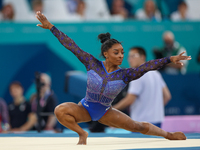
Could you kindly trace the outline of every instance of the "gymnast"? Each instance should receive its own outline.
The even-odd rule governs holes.
[[[121,65],[124,55],[124,51],[122,46],[120,42],[115,39],[113,39],[109,33],[101,34],[97,37],[101,40],[101,53],[105,60],[106,61],[98,61],[95,57],[79,48],[74,41],[62,32],[58,30],[55,26],[50,23],[47,19],[41,12],[36,12],[36,18],[42,23],[36,25],[45,29],[49,29],[65,48],[69,50],[83,63],[87,70],[87,87],[86,96],[77,104],[70,102],[63,103],[59,105],[55,108],[54,112],[59,122],[66,127],[74,131],[79,134],[79,139],[78,144],[86,144],[88,133],[81,128],[78,123],[82,122],[97,121],[108,126],[120,128],[133,132],[139,132],[146,135],[162,136],[163,137],[170,140],[185,140],[186,136],[181,132],[167,132],[147,122],[138,122],[131,119],[130,117],[116,109],[112,108],[111,104],[114,99],[120,92],[130,81],[135,80],[139,78],[147,72],[152,70],[156,70],[161,68],[165,65],[172,62],[172,63],[184,65],[179,60],[189,60],[192,58],[189,56],[183,56],[184,52],[178,55],[149,61],[145,63],[137,68],[129,68],[123,69],[118,66]]]

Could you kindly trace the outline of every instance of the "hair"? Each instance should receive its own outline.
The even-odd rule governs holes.
[[[165,31],[163,34],[163,39],[166,38],[164,37],[168,35],[169,36],[174,40],[175,38],[173,32],[169,31]]]
[[[10,7],[12,12],[11,13],[8,17],[10,19],[14,19],[15,13],[15,11],[13,5],[10,3],[9,3],[5,5],[0,9],[0,11],[3,11],[8,7]],[[1,10],[1,9],[2,9],[3,10]]]
[[[181,1],[178,5],[179,6],[183,5],[183,6],[187,7],[187,3],[185,1]]]
[[[33,0],[31,1],[32,7],[39,5],[43,5],[43,4],[42,0]]]
[[[18,86],[22,88],[23,90],[23,88],[22,84],[18,81],[16,81],[12,82],[9,86],[9,90],[12,86]]]
[[[48,74],[44,73],[41,73],[41,76],[44,76],[45,80],[46,83],[47,81],[47,85],[48,83],[50,87],[51,83],[51,78]]]
[[[105,59],[104,52],[106,52],[115,44],[120,44],[122,43],[117,40],[112,38],[111,40],[111,34],[107,32],[108,33],[103,33],[98,35],[98,38],[102,44],[101,47],[101,57],[102,55]]]
[[[129,51],[136,50],[137,50],[140,55],[144,55],[146,58],[146,52],[144,48],[139,46],[134,46],[136,47],[131,47]]]

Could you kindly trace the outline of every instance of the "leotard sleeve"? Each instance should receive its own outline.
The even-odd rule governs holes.
[[[136,68],[131,68],[123,69],[123,79],[126,84],[132,81],[133,80],[135,80],[139,78],[145,74],[146,72],[154,70],[157,70],[161,68],[167,64],[171,62],[170,59],[170,57],[166,57],[164,58],[158,59],[149,61]]]
[[[91,63],[91,60],[96,60],[96,58],[90,54],[84,51],[80,48],[79,47],[72,39],[65,34],[59,30],[54,26],[51,28],[51,31],[54,35],[64,47],[71,51],[85,66],[88,71],[90,67],[89,63]]]

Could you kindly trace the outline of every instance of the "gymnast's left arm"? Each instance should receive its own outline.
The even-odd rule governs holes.
[[[36,18],[42,23],[36,25],[45,29],[49,29],[59,41],[64,47],[72,52],[86,67],[88,70],[89,63],[91,60],[95,60],[95,58],[90,54],[84,51],[80,48],[78,46],[74,41],[65,34],[59,30],[47,20],[47,19],[41,12],[37,12],[36,14]]]
[[[139,78],[145,74],[147,72],[152,70],[156,70],[160,69],[166,65],[166,64],[171,63],[171,62],[175,64],[179,64],[183,66],[183,63],[179,61],[182,60],[191,60],[191,56],[184,56],[182,55],[186,52],[182,52],[181,54],[174,56],[167,57],[159,59],[149,61],[143,64],[137,68],[132,68],[124,69],[125,76],[124,77],[124,81],[127,83],[131,81]]]

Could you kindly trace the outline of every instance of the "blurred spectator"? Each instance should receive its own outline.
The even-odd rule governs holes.
[[[125,7],[125,3],[124,0],[112,0],[111,13],[113,15],[119,15],[124,19],[128,18],[128,11]]]
[[[164,106],[168,103],[171,98],[171,96],[170,92],[161,75],[158,71],[150,71],[140,78],[129,83],[128,92],[128,93],[125,98],[123,98],[120,102],[113,106],[115,108],[121,110],[129,106],[130,106],[130,116],[133,120],[141,122],[142,121],[146,121],[151,123],[161,128],[161,124],[164,119]],[[146,59],[146,53],[144,49],[140,47],[134,47],[130,49],[128,59],[129,63],[132,68],[136,68],[145,63]]]
[[[76,13],[82,17],[83,18],[84,18],[86,6],[85,2],[83,0],[79,0],[76,11]]]
[[[11,4],[7,4],[5,5],[4,5],[1,12],[0,13],[0,22],[1,20],[4,21],[8,21],[9,20],[10,21],[14,19],[14,16],[15,14],[13,6]]]
[[[32,9],[34,13],[34,14],[38,11],[43,12],[43,4],[42,0],[32,0],[31,3]]]
[[[178,11],[177,11],[173,13],[172,12],[171,19],[173,21],[186,21],[191,19],[189,16],[188,11],[188,7],[186,3],[187,2],[182,1],[178,6]]]
[[[133,8],[132,4],[131,4],[125,0],[106,0],[108,8],[109,8],[111,16],[111,19],[118,20],[123,20],[127,18],[133,18],[133,16],[132,12]]]
[[[9,117],[8,112],[7,105],[3,99],[1,97],[0,99],[0,133],[6,131],[8,131],[9,127]]]
[[[9,106],[8,108],[9,110],[9,115],[10,119],[11,131],[27,131],[31,129],[34,125],[36,123],[37,119],[35,114],[31,112],[31,107],[29,102],[25,100],[24,96],[23,95],[23,88],[21,84],[21,83],[16,81],[16,82],[11,83],[10,88],[9,86],[11,97],[12,95],[13,101]]]
[[[156,0],[156,2],[157,6],[160,11],[162,15],[163,20],[170,19],[171,14],[176,11],[178,10],[178,5],[183,1],[185,0]]]
[[[67,5],[68,9],[71,14],[70,17],[72,17],[72,20],[76,20],[74,19],[81,20],[85,20],[86,18],[86,14],[85,16],[86,10],[86,4],[84,0],[67,0]]]
[[[155,4],[153,0],[146,0],[144,4],[144,8],[142,9],[137,10],[135,15],[136,19],[141,20],[146,20],[157,21],[161,21],[161,15],[159,11],[157,9]]]
[[[188,12],[192,20],[200,20],[200,10],[199,12],[200,1],[198,0],[185,0],[186,4],[187,3],[189,10],[188,8]]]
[[[27,0],[3,0],[3,6],[8,5],[8,4],[12,5],[14,11],[14,15],[13,20],[16,21],[27,21],[29,18],[28,19],[29,15],[29,9]]]
[[[85,16],[86,14],[86,20],[100,21],[104,21],[108,20],[106,21],[110,20],[110,15],[109,10],[107,5],[106,0],[84,0],[86,5]]]
[[[33,0],[29,1],[30,3],[31,8],[30,15],[28,21],[37,21],[36,17],[35,16],[36,12],[39,11],[43,13],[44,7],[43,0]]]
[[[90,21],[103,21],[108,20],[110,19],[110,15],[105,0],[70,0],[66,0],[67,4],[67,9],[69,13],[72,13],[69,16],[72,21],[74,20],[77,21],[81,21],[85,20]]]
[[[164,57],[168,57],[170,56],[177,55],[185,51],[186,53],[183,55],[187,55],[186,49],[176,41],[175,40],[174,34],[170,31],[166,31],[165,33],[164,31],[163,38],[164,45],[163,47],[156,49],[158,48],[153,49],[154,54],[156,58],[156,59]],[[172,74],[177,74],[182,73],[180,74],[185,74],[187,70],[187,67],[188,61],[184,60],[186,61],[181,61],[183,64],[183,66],[182,66],[178,64],[171,63],[169,64],[163,68],[165,73]]]
[[[51,91],[51,80],[50,76],[44,73],[43,72],[40,76],[40,82],[41,82],[43,86],[41,87],[40,96],[41,99],[40,100],[41,112],[44,113],[49,113],[48,115],[44,116],[42,116],[42,120],[41,125],[42,125],[42,129],[49,130],[53,130],[57,122],[56,118],[54,114],[54,108],[56,107],[57,103],[57,99],[53,91]],[[31,103],[32,109],[34,112],[37,112],[37,104],[38,104],[36,99],[36,95],[33,95],[31,99]],[[36,127],[37,129],[37,126]]]
[[[49,20],[53,21],[57,21],[62,22],[69,21],[71,18],[65,4],[65,0],[32,0],[31,3],[32,11],[33,12],[29,13],[29,17],[28,20],[31,21],[37,21],[37,19],[35,17],[35,11],[39,10],[40,11],[46,15],[48,19]]]

